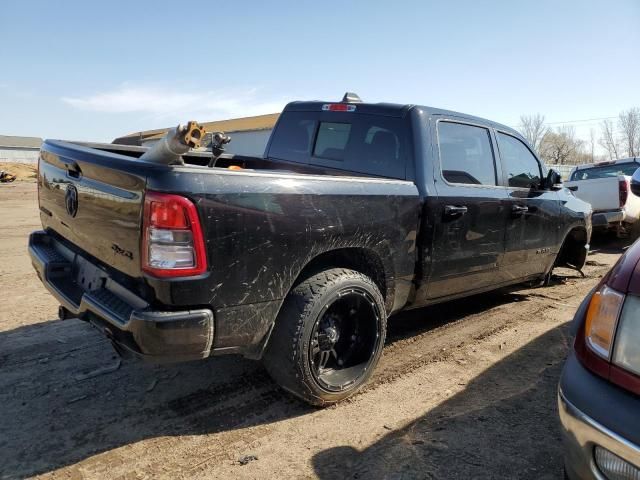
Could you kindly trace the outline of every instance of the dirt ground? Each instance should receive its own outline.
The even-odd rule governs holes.
[[[383,358],[366,391],[343,403],[324,410],[309,408],[276,387],[258,363],[229,356],[199,362],[168,367],[118,360],[108,342],[89,326],[77,320],[57,321],[57,304],[36,279],[26,252],[27,234],[39,226],[35,184],[17,183],[0,186],[0,381],[0,478],[141,478],[297,478],[424,479],[494,478],[562,479],[561,451],[555,397],[557,380],[570,343],[568,323],[582,298],[622,253],[622,248],[601,244],[589,258],[585,279],[568,270],[559,270],[553,287],[494,293],[402,314],[392,319]]]
[[[8,162],[0,162],[0,171],[4,171],[9,174],[16,175],[16,181],[21,181],[34,182],[37,175],[37,168],[35,164],[27,164]]]

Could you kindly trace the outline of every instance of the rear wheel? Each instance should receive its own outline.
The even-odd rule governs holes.
[[[263,360],[265,367],[275,381],[285,389],[314,405],[329,405],[354,394],[369,378],[382,353],[386,330],[386,315],[383,298],[374,282],[363,274],[349,269],[330,269],[307,278],[289,293],[278,317]]]
[[[566,236],[554,263],[552,269],[558,267],[565,267],[574,269],[581,273],[587,259],[588,254],[587,243],[588,239],[586,230],[582,229],[574,229]]]

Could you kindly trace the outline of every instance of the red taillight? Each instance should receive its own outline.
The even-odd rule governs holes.
[[[159,201],[151,199],[149,203],[150,224],[155,227],[173,229],[185,229],[189,227],[189,221],[188,223],[182,196],[176,198],[169,198]]]
[[[629,188],[629,184],[628,184],[626,179],[620,179],[619,182],[619,196],[620,208],[623,208],[626,204],[628,198]]]
[[[611,365],[610,370],[609,380],[613,383],[625,389],[638,395],[640,395],[640,377],[632,373],[627,371],[622,368],[615,365]]]
[[[207,271],[207,265],[203,234],[196,207],[190,200],[179,195],[151,192],[147,192],[145,197],[144,206],[142,248],[142,270],[154,276],[161,277],[179,277],[199,275]]]
[[[339,104],[325,104],[321,107],[323,111],[346,112],[352,112],[356,111],[356,106],[354,105],[342,103],[337,103]]]
[[[612,357],[612,349],[614,345],[614,335],[616,335],[617,325],[611,331],[611,338],[607,339],[607,335],[600,335],[601,339],[609,343],[610,347],[607,352],[603,352],[603,348],[593,341],[593,330],[600,331],[607,330],[607,328],[593,329],[593,316],[599,313],[605,318],[613,314],[612,309],[601,307],[603,292],[610,288],[605,286],[596,291],[589,300],[589,305],[575,338],[574,348],[577,357],[583,365],[594,373],[615,384],[631,392],[640,395],[640,377],[616,364]],[[615,312],[616,323],[620,312]]]

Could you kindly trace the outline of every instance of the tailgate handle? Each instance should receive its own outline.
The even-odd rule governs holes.
[[[82,172],[78,164],[74,162],[70,162],[65,164],[67,170],[67,174],[71,177],[75,178],[79,178],[82,174]]]

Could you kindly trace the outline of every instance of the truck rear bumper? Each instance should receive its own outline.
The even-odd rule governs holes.
[[[204,358],[210,356],[214,335],[214,316],[210,309],[198,309],[178,311],[154,310],[149,304],[114,280],[105,270],[80,254],[73,251],[53,236],[43,230],[31,233],[29,240],[29,251],[34,268],[45,286],[71,315],[90,322],[112,340],[119,351],[125,350],[145,359],[162,362],[175,362]]]
[[[621,209],[615,209],[617,210],[605,211],[594,211],[592,219],[593,219],[593,223],[594,229],[605,229],[621,224],[625,219],[625,211]]]

